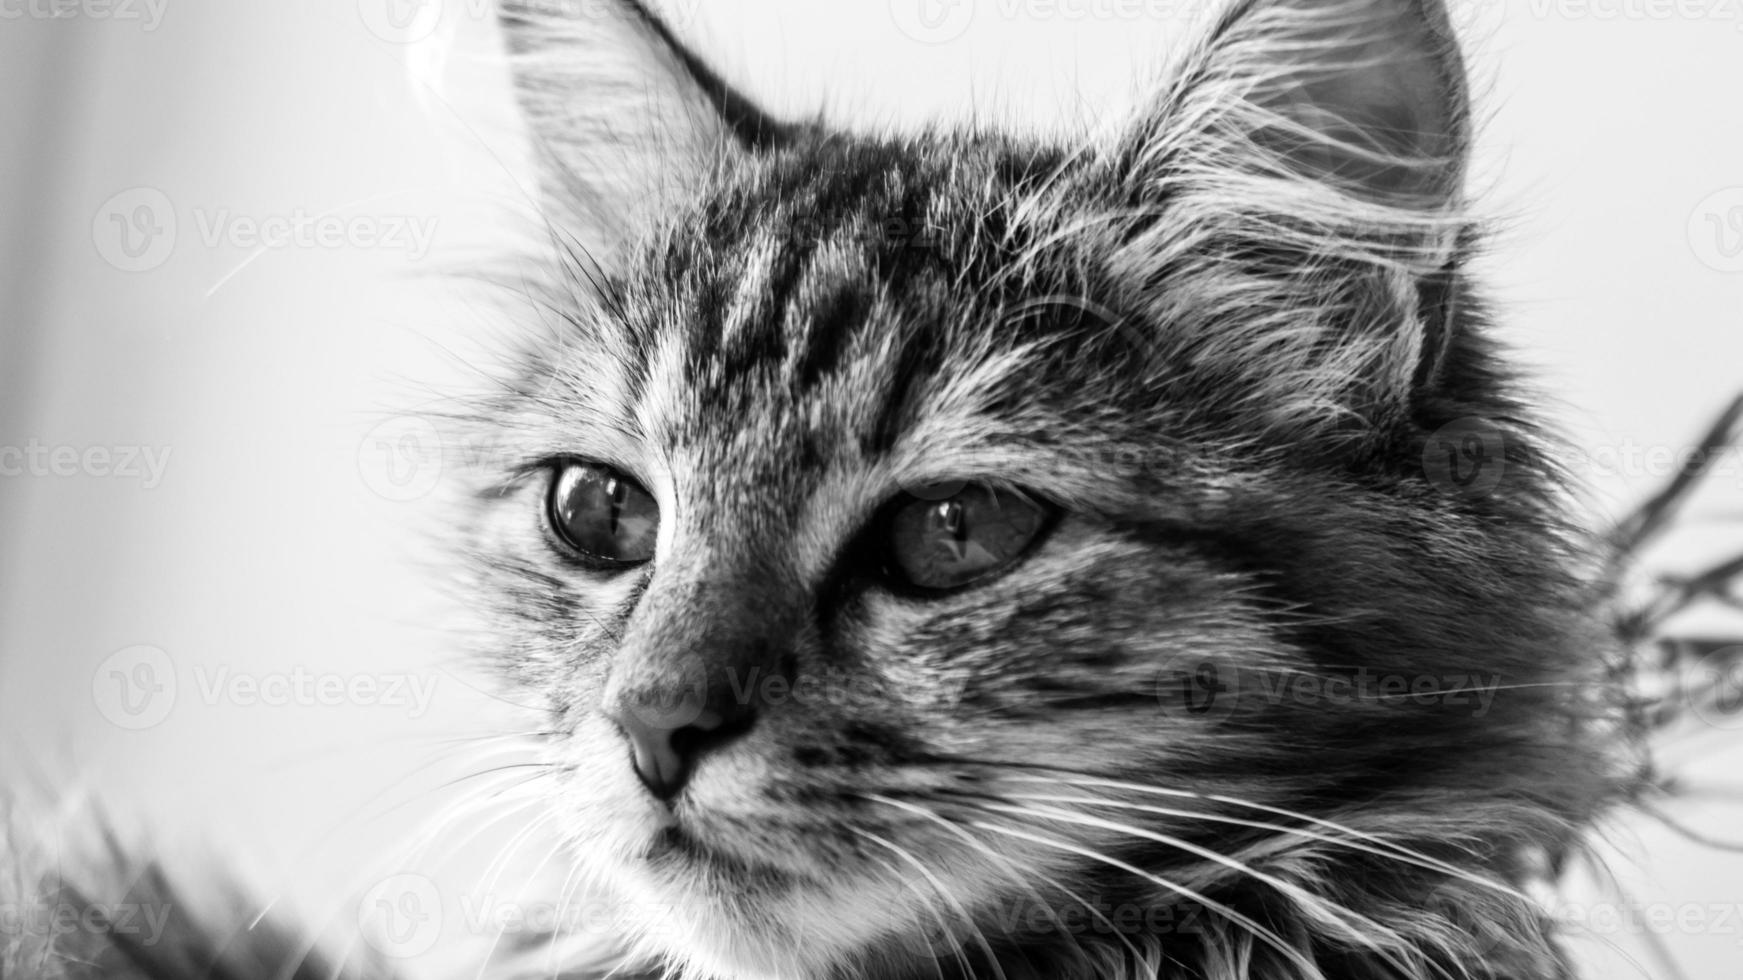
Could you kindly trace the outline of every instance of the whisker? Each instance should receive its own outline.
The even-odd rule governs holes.
[[[1203,821],[1290,834],[1391,860],[1396,860],[1429,870],[1438,871],[1475,885],[1487,888],[1513,899],[1530,901],[1525,894],[1499,881],[1483,877],[1449,864],[1423,859],[1407,853],[1398,853],[1356,840],[1347,839],[1284,824],[1250,820],[1214,813],[1186,810],[1094,797],[1077,797],[1046,794],[1013,794],[1011,799],[1064,803],[1078,803],[1134,810],[1151,814]]]
[[[890,850],[920,873],[944,901],[950,904],[963,921],[974,933],[975,941],[987,957],[989,965],[1000,980],[1008,980],[984,934],[974,922],[967,910],[926,865],[905,849],[873,833],[849,826],[854,834]]]
[[[1270,813],[1277,816],[1300,820],[1335,831],[1340,831],[1425,862],[1431,867],[1449,874],[1468,873],[1449,863],[1380,835],[1363,831],[1340,822],[1273,805],[1220,794],[1210,794],[1110,779],[1104,777],[1042,776],[1031,774],[1011,774],[1003,778],[1119,789],[1178,798],[1198,799]],[[1454,840],[1447,840],[1450,844],[1470,854],[1476,852]],[[1529,896],[1513,890],[1512,896],[1529,902]]]
[[[1081,942],[1067,929],[1050,904],[1029,881],[1020,874],[1014,862],[1000,854],[953,822],[926,808],[877,794],[859,794],[861,798],[891,806],[920,816],[936,823],[1006,869],[1014,882],[1027,891],[1049,917],[1062,936],[1070,936],[1080,952],[1084,952]],[[1030,874],[1048,884],[1075,901],[1108,927],[1133,954],[1135,964],[1143,965],[1146,958],[1115,924],[1085,899],[1050,876],[1030,868]]]
[[[920,908],[930,915],[938,924],[941,933],[949,941],[951,949],[965,978],[972,974],[972,970],[955,937],[954,931],[929,899],[904,875],[888,862],[874,855],[867,856],[889,873],[890,877],[916,896]],[[938,957],[933,956],[933,964],[940,980],[944,980],[943,970]]]
[[[973,826],[1066,851],[1119,869],[1198,903],[1240,926],[1301,968],[1309,980],[1326,980],[1320,969],[1299,950],[1289,946],[1272,930],[1241,912],[1185,886],[1170,881],[1118,859],[1078,845],[982,821],[975,821]]]
[[[1392,932],[1369,918],[1314,894],[1300,886],[1221,853],[1166,834],[1053,807],[1028,807],[999,804],[983,804],[983,809],[1018,816],[1038,817],[1100,829],[1155,842],[1177,849],[1246,875],[1295,899],[1297,907],[1310,914],[1323,907],[1337,914],[1317,917],[1326,924],[1340,930],[1354,944],[1367,947],[1407,976],[1414,972],[1382,944],[1372,938],[1366,930],[1384,934]],[[1352,917],[1353,922],[1343,919],[1343,914]]]

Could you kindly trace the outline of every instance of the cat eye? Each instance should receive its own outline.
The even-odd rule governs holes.
[[[1050,509],[1018,492],[976,484],[950,486],[938,492],[917,492],[897,505],[885,523],[886,564],[889,572],[907,584],[924,590],[941,591],[956,589],[997,574],[1025,555],[1042,533],[1051,515]]]
[[[603,464],[577,460],[566,460],[556,463],[548,500],[549,524],[556,536],[583,561],[604,569],[647,563],[653,556],[659,521],[658,506],[647,490],[621,472]]]

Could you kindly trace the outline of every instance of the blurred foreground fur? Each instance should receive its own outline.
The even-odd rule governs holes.
[[[166,869],[144,848],[129,848],[94,809],[61,807],[53,816],[26,812],[23,804],[0,797],[0,977],[53,980],[339,980],[392,975],[361,953],[346,956],[346,965],[317,951],[304,929],[261,911],[259,903],[224,872],[200,872],[190,868]]]

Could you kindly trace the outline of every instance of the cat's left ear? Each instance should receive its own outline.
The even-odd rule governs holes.
[[[1230,156],[1203,162],[1244,167],[1264,176],[1323,185],[1354,199],[1409,210],[1436,210],[1458,205],[1471,138],[1466,73],[1443,0],[1235,0],[1166,94],[1128,137],[1129,151],[1156,164],[1158,154],[1190,157],[1222,153]]]
[[[1471,237],[1463,199],[1470,131],[1465,69],[1442,0],[1236,0],[1165,88],[1125,131],[1111,156],[1120,205],[1136,213],[1113,252],[1115,275],[1140,291],[1138,301],[1167,332],[1165,359],[1221,376],[1253,406],[1263,405],[1276,428],[1294,433],[1393,412],[1435,379],[1457,334],[1458,262]]]
[[[550,3],[546,0],[502,0],[501,20],[510,51],[516,90],[540,158],[543,207],[558,233],[575,238],[608,266],[653,226],[666,209],[723,165],[781,142],[786,129],[730,85],[680,41],[655,4],[641,0],[599,0],[583,4]]]

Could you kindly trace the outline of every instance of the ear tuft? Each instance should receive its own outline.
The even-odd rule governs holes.
[[[1159,373],[1212,378],[1238,402],[1226,407],[1292,438],[1312,433],[1357,437],[1390,418],[1404,417],[1456,337],[1461,257],[1473,237],[1463,195],[1470,117],[1462,62],[1440,0],[1242,0],[1223,16],[1174,81],[1128,132],[1111,160],[1122,207],[1136,216],[1117,221],[1109,246],[1111,273],[1135,292],[1131,303],[1160,334]]]
[[[1431,211],[1455,204],[1462,187],[1469,137],[1469,111],[1464,68],[1447,14],[1439,0],[1247,0],[1227,13],[1201,55],[1193,85],[1200,96],[1228,100],[1225,122],[1242,122],[1255,148],[1268,152],[1281,173],[1301,179],[1322,181],[1358,199]],[[1215,107],[1198,107],[1215,117]]]
[[[607,266],[658,222],[674,201],[694,191],[715,169],[782,142],[787,130],[723,80],[675,36],[669,25],[641,0],[599,0],[572,11],[541,0],[503,0],[501,19],[511,54],[517,92],[540,158],[544,205],[556,231],[577,237]]]

